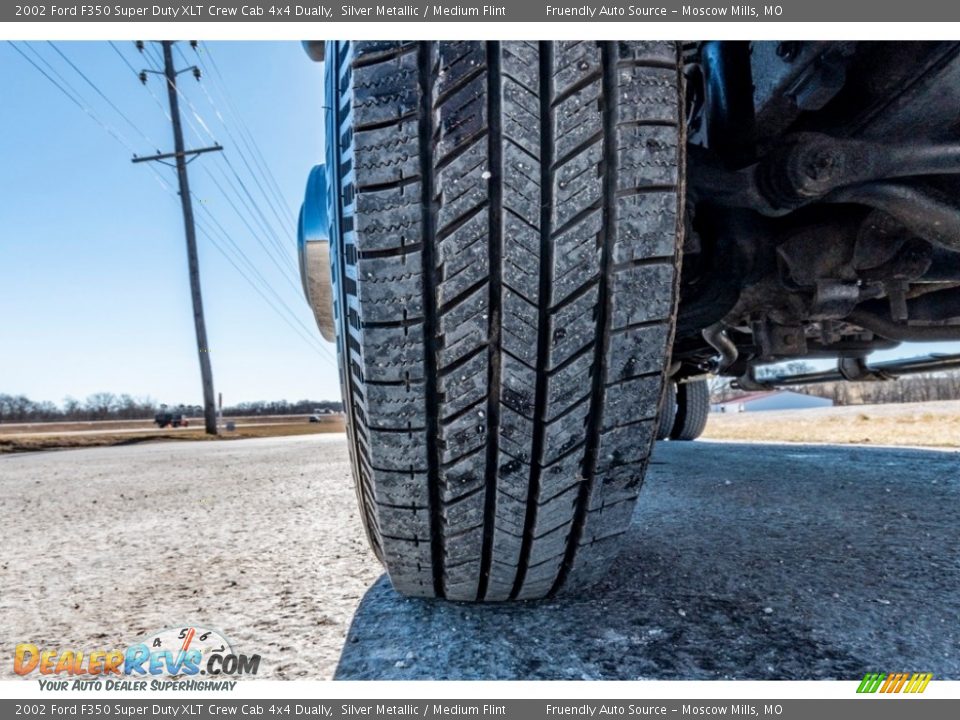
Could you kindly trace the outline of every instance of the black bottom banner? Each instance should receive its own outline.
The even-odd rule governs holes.
[[[873,696],[845,699],[738,700],[734,699],[702,700],[583,701],[563,700],[404,700],[389,701],[311,700],[168,699],[148,700],[137,699],[24,701],[0,700],[0,718],[27,717],[38,720],[69,717],[164,717],[197,720],[231,717],[293,718],[327,718],[331,720],[346,720],[350,718],[394,718],[398,720],[455,720],[462,717],[507,720],[605,720],[618,717],[715,717],[776,718],[780,720],[798,720],[838,718],[882,720],[908,717],[912,720],[921,720],[960,717],[960,700]]]

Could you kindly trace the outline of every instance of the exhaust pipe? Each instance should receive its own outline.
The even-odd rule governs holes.
[[[838,369],[792,375],[784,375],[762,379],[762,384],[768,387],[775,386],[787,387],[828,382],[855,381],[876,381],[893,380],[906,375],[960,369],[960,354],[949,354],[935,353],[906,359],[882,362],[868,366],[862,359],[840,359]]]

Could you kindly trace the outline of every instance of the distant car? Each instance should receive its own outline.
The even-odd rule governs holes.
[[[173,428],[186,427],[189,425],[189,421],[183,417],[181,413],[176,413],[176,414],[164,411],[161,411],[154,416],[154,423],[161,429],[172,426]]]
[[[321,422],[321,420],[318,414],[313,414],[309,416],[309,422],[312,423],[317,423]]]

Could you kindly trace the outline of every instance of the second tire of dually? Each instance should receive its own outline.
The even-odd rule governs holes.
[[[705,429],[710,410],[710,392],[707,380],[703,379],[678,384],[676,395],[677,408],[672,429],[669,437],[674,440],[689,441],[697,439]]]
[[[335,314],[350,447],[361,512],[372,547],[402,594],[475,602],[540,598],[597,581],[615,556],[630,522],[652,444],[675,318],[682,222],[684,136],[682,80],[676,44],[665,42],[333,42],[327,44],[328,166]]]
[[[664,440],[668,439],[674,423],[676,412],[676,385],[673,381],[668,381],[664,389],[664,395],[661,404],[658,420],[657,430],[655,440]]]

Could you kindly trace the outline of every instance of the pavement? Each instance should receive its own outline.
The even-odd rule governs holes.
[[[457,605],[399,598],[383,577],[369,590],[358,608],[336,674],[337,679],[857,679],[867,671],[927,671],[942,679],[960,677],[960,453],[854,447],[696,443],[659,443],[619,560],[603,584],[581,596],[516,606]]]
[[[517,605],[482,606],[404,599],[395,594],[366,546],[356,509],[344,435],[313,435],[216,443],[168,443],[0,456],[0,511],[9,535],[0,552],[0,651],[9,657],[18,641],[63,648],[119,648],[160,629],[192,624],[220,630],[238,651],[263,655],[259,677],[274,679],[634,679],[858,679],[867,671],[933,672],[937,679],[960,679],[960,453],[904,449],[697,442],[658,444],[622,555],[603,584],[576,597]],[[11,677],[11,663],[0,663],[0,677]]]

